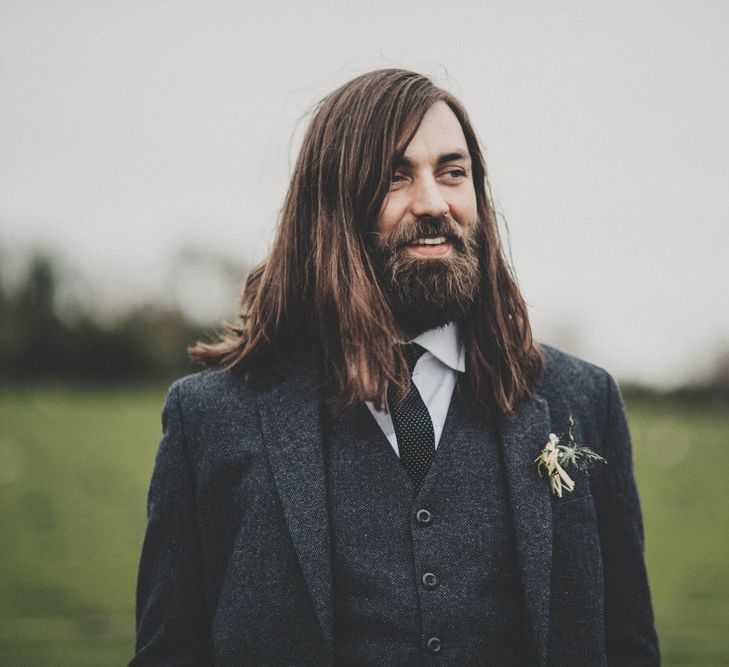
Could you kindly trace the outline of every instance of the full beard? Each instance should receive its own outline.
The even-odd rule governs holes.
[[[378,237],[375,249],[375,260],[380,280],[399,328],[408,335],[415,336],[424,331],[443,326],[452,321],[461,321],[467,318],[477,297],[481,275],[481,227],[476,220],[463,227],[447,216],[436,218],[427,217],[402,222],[385,238]],[[444,236],[453,247],[446,256],[423,258],[411,254],[407,248],[420,237]]]

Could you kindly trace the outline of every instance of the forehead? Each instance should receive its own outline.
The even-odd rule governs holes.
[[[469,151],[464,133],[458,119],[446,102],[438,101],[427,110],[414,136],[406,148],[404,155],[409,161],[432,160],[445,153],[461,152],[468,156]]]

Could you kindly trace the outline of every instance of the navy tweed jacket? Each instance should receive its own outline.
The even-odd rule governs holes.
[[[131,665],[332,665],[334,657],[331,544],[322,447],[321,380],[313,360],[304,356],[295,363],[281,364],[266,377],[246,384],[236,372],[204,372],[178,381],[170,388],[163,415],[164,434],[157,457],[148,497],[148,524],[140,563],[137,596],[137,645]],[[521,402],[513,416],[499,423],[499,439],[503,452],[532,665],[629,666],[659,665],[659,653],[643,556],[643,534],[639,502],[633,474],[630,439],[618,387],[606,371],[544,345],[545,368],[533,400]],[[533,461],[553,433],[565,432],[570,416],[575,419],[574,439],[595,449],[608,463],[594,467],[590,475],[574,473],[575,490],[559,498],[551,494],[546,480],[537,476]]]

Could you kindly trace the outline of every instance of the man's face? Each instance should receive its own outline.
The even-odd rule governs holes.
[[[457,117],[445,102],[439,101],[428,110],[402,158],[393,168],[391,187],[384,201],[376,222],[378,232],[375,255],[383,286],[387,292],[394,312],[402,329],[412,335],[465,317],[476,296],[480,275],[477,202],[471,170],[471,161],[465,137]]]

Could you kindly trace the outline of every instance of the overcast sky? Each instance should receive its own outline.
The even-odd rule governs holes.
[[[299,120],[317,100],[348,79],[376,67],[407,67],[429,75],[463,99],[485,148],[497,207],[510,226],[513,261],[539,337],[604,366],[619,377],[669,385],[705,372],[718,349],[729,348],[729,3],[724,1],[498,2],[432,2],[423,0],[351,2],[56,1],[0,0],[0,243],[5,261],[37,242],[62,254],[79,274],[93,279],[95,297],[111,302],[151,297],[170,289],[170,273],[179,247],[194,247],[248,263],[265,255],[305,121]],[[214,319],[229,317],[235,294],[215,294],[211,285],[194,286],[181,275],[187,305]]]

